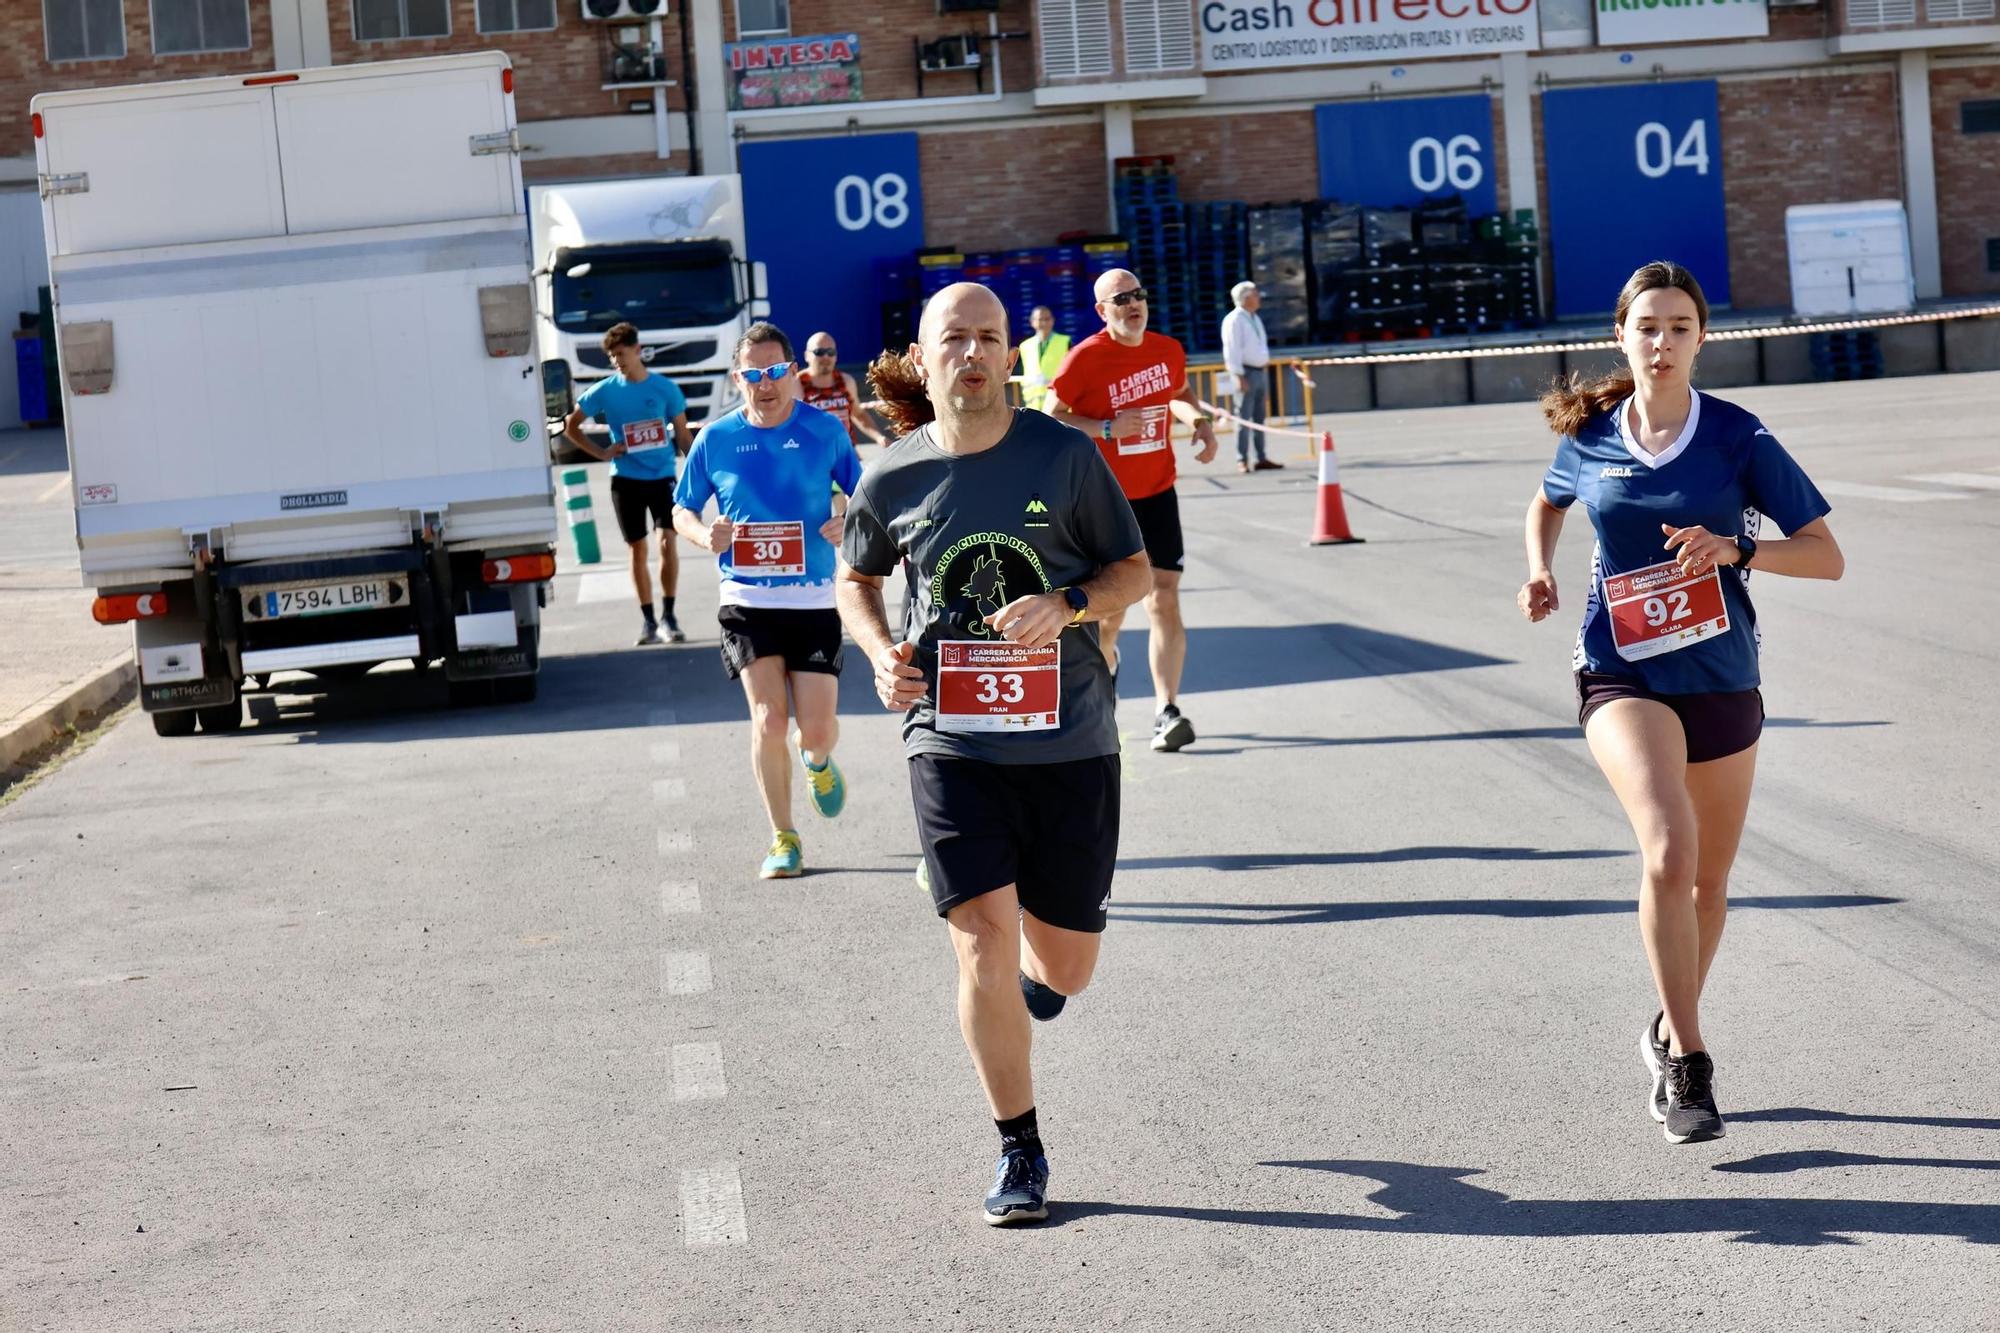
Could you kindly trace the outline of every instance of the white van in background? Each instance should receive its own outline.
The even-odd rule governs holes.
[[[43,94],[31,106],[54,305],[81,568],[100,622],[134,624],[142,704],[163,736],[239,727],[243,683],[282,670],[355,670],[397,659],[442,665],[455,700],[525,700],[535,693],[540,613],[554,568],[556,520],[532,338],[531,266],[509,66],[504,54],[487,52],[379,64]]]

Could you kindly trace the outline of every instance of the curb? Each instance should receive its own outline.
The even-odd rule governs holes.
[[[137,680],[136,662],[129,650],[78,679],[59,687],[31,705],[15,718],[0,725],[0,770],[11,768],[27,756],[58,738],[78,716],[100,709]]]

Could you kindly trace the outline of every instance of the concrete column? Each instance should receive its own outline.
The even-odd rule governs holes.
[[[273,0],[271,7],[273,70],[288,71],[305,67],[299,8],[299,0]]]
[[[1117,228],[1115,197],[1111,187],[1114,174],[1112,165],[1117,159],[1134,156],[1136,152],[1133,125],[1132,104],[1128,102],[1112,102],[1103,105],[1103,117],[1105,148],[1106,208],[1105,228],[1107,232],[1115,232]]]
[[[1500,55],[1502,90],[1502,122],[1506,144],[1506,178],[1511,207],[1517,209],[1536,209],[1538,195],[1535,168],[1532,84],[1527,52],[1507,52]]]
[[[701,172],[707,175],[734,174],[738,168],[728,115],[728,83],[722,55],[723,27],[720,0],[688,0],[682,14],[690,25],[695,67],[683,73],[692,82],[697,110],[694,120],[695,141],[700,151]]]
[[[298,15],[303,66],[311,68],[326,67],[333,64],[331,33],[332,20],[329,0],[280,0],[280,3],[296,3]],[[351,11],[343,5],[341,13],[351,22]]]
[[[1899,84],[1905,200],[1909,223],[1916,294],[1919,299],[1936,299],[1942,295],[1941,258],[1933,145],[1928,52],[1920,50],[1902,52],[1899,57]]]

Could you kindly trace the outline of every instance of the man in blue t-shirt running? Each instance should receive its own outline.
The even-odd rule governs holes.
[[[735,349],[733,374],[745,397],[743,408],[708,423],[695,441],[674,497],[673,526],[689,541],[717,555],[722,658],[726,673],[741,681],[752,713],[751,762],[772,830],[772,844],[759,872],[764,879],[801,875],[803,850],[791,817],[789,747],[798,748],[814,806],[829,819],[844,808],[845,782],[830,753],[837,739],[837,689],[842,660],[842,629],[834,601],[835,550],[843,526],[831,503],[835,489],[852,495],[861,469],[846,426],[839,418],[801,402],[792,344],[776,325],[760,322],[748,328]],[[718,517],[704,522],[703,509],[712,500]]]
[[[611,498],[620,531],[630,550],[632,577],[644,623],[638,646],[662,642],[654,615],[646,547],[649,523],[658,529],[661,606],[668,642],[685,642],[675,612],[679,557],[673,537],[671,515],[677,457],[692,447],[685,395],[671,379],[651,374],[641,355],[638,330],[632,323],[620,322],[604,333],[603,345],[616,373],[588,387],[564,422],[564,436],[581,451],[612,464]],[[609,448],[598,446],[585,435],[581,426],[588,416],[604,420],[609,426]]]

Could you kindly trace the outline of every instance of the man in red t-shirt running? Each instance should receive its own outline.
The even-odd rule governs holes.
[[[1044,411],[1095,438],[1137,516],[1153,571],[1153,589],[1144,600],[1151,626],[1148,655],[1157,698],[1153,750],[1176,751],[1195,739],[1194,726],[1178,709],[1177,696],[1186,654],[1186,635],[1178,594],[1184,555],[1171,436],[1174,419],[1193,428],[1197,462],[1209,463],[1218,451],[1211,418],[1201,408],[1187,380],[1185,351],[1175,339],[1147,331],[1147,293],[1133,273],[1122,269],[1105,272],[1095,283],[1096,309],[1106,326],[1071,349],[1052,382]],[[1101,647],[1116,670],[1116,640],[1124,615],[1105,616],[1100,626]]]

